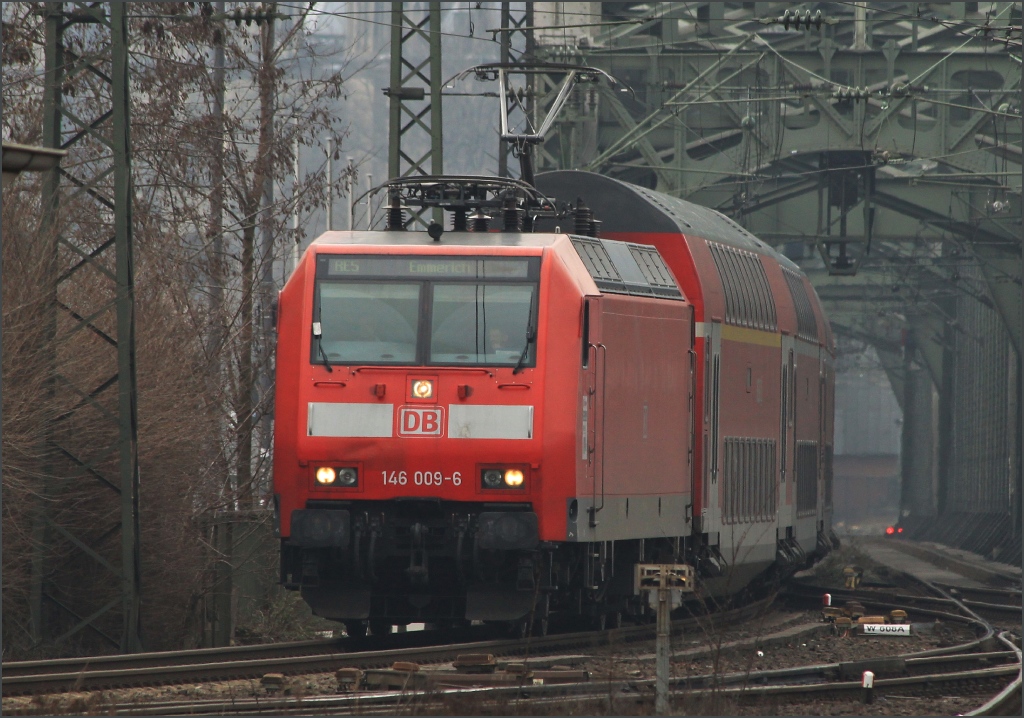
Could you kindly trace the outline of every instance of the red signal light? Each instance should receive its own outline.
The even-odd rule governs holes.
[[[885,529],[885,533],[888,535],[893,535],[895,532],[895,528],[891,526],[890,526]]]
[[[900,527],[897,529],[897,533],[903,533],[904,530],[903,527]]]

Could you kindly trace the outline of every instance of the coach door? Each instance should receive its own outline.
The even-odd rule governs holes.
[[[820,466],[819,471],[819,517],[830,511],[832,503],[832,476],[833,450],[830,432],[830,427],[833,420],[832,408],[828,390],[830,366],[828,354],[824,348],[819,348],[819,409],[818,414]]]
[[[704,418],[705,424],[703,454],[702,501],[702,531],[706,533],[720,531],[721,523],[719,493],[720,467],[719,444],[721,364],[721,327],[720,323],[706,322],[704,342],[705,360],[705,403]]]
[[[786,504],[790,501],[795,501],[796,474],[793,468],[795,459],[796,435],[795,425],[796,381],[795,341],[791,336],[782,335],[781,359],[780,424],[779,507],[779,517],[780,527],[792,526],[795,519],[795,508]]]

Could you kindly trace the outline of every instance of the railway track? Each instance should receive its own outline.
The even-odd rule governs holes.
[[[908,674],[875,680],[876,690],[892,695],[919,694],[922,690],[985,693],[991,695],[1018,672],[1017,654],[1011,650],[992,652],[869,661],[852,664],[826,664],[765,671],[699,675],[673,679],[670,685],[675,700],[716,698],[751,702],[768,698],[795,701],[859,697],[862,691],[860,680],[849,680],[849,675],[870,664],[884,672],[888,669]],[[167,701],[117,709],[115,715],[204,715],[282,713],[389,713],[398,708],[439,709],[456,701],[475,701],[482,706],[516,702],[520,709],[569,700],[587,703],[647,703],[653,698],[654,680],[593,679],[588,681],[551,685],[535,685],[526,674],[518,685],[497,687],[445,688],[442,675],[430,689],[419,691],[365,693],[309,698],[258,698],[237,700]]]
[[[807,584],[790,586],[786,595],[803,601],[820,600],[823,593],[831,593],[834,603],[850,600],[860,601],[865,607],[889,610],[912,606],[915,614],[933,617],[942,620],[966,621],[974,625],[979,635],[974,641],[959,646],[934,649],[914,654],[919,658],[947,655],[967,649],[981,650],[1001,647],[1004,653],[1013,653],[1015,663],[1004,667],[1002,688],[984,704],[966,715],[1021,715],[1022,657],[1019,637],[1007,632],[997,634],[990,622],[978,613],[998,613],[1001,620],[1011,616],[1020,619],[1020,592],[1013,589],[966,589],[939,586],[905,573],[905,578],[922,586],[931,596],[923,596],[872,590],[854,590],[832,589]],[[915,684],[915,680],[883,679],[874,681],[876,690],[903,690]],[[977,685],[980,681],[995,678],[998,671],[981,672],[965,671],[961,677],[966,686]],[[1009,602],[996,604],[985,601],[974,601],[961,597],[961,593],[1000,598]],[[927,679],[930,685],[947,686],[950,678],[931,677]],[[958,613],[921,607],[921,603],[956,609]],[[807,690],[811,693],[818,692],[821,696],[830,695],[830,689],[823,686]],[[786,689],[776,689],[774,697],[789,696]],[[841,689],[853,693],[854,687]]]
[[[77,674],[94,671],[119,671],[129,669],[180,667],[191,665],[230,663],[262,659],[273,660],[343,654],[364,651],[371,646],[382,649],[402,649],[428,646],[439,642],[438,634],[429,631],[394,634],[373,638],[337,638],[185,650],[30,661],[4,662],[2,666],[4,678],[42,674]],[[447,640],[466,642],[480,639],[487,629],[453,629],[445,633]]]
[[[939,583],[935,584],[955,597],[959,597],[968,607],[974,602],[981,604],[997,604],[1002,608],[1010,609],[1015,608],[1019,613],[1022,606],[1022,592],[1018,589],[981,588],[957,586]]]
[[[501,657],[536,655],[652,639],[655,629],[652,624],[597,631],[579,632],[536,637],[451,643],[452,633],[431,636],[430,632],[399,634],[386,637],[389,647],[376,650],[359,650],[367,645],[367,640],[307,641],[298,643],[73,659],[3,663],[2,691],[4,696],[226,680],[260,677],[269,672],[292,674],[330,672],[345,667],[373,668],[390,666],[397,661],[412,661],[422,664],[449,662],[464,653],[488,653]],[[696,628],[711,616],[719,627],[748,621],[767,607],[771,601],[764,599],[739,608],[673,622],[673,631],[682,632]]]
[[[982,565],[964,558],[959,558],[948,553],[920,543],[893,539],[868,539],[867,541],[890,547],[931,564],[993,587],[1015,590],[1019,593],[1022,586],[1022,577],[1021,572],[990,565]]]
[[[832,589],[818,586],[804,585],[795,589],[790,588],[785,595],[797,596],[809,600],[816,595],[819,601],[822,593],[830,593],[834,600],[860,600],[860,596],[869,596],[871,601],[890,609],[896,607],[922,609],[927,606],[937,609],[956,609],[958,600],[966,607],[988,619],[1002,623],[1011,621],[1019,626],[1022,609],[1018,599],[1017,603],[998,603],[968,599],[961,596],[972,590],[953,587],[949,588],[950,596],[922,595],[902,593],[885,589],[867,590],[856,592],[839,589]],[[970,595],[981,595],[975,592]]]
[[[820,606],[822,592],[832,593],[834,604],[851,599],[876,609],[911,608],[915,617],[964,622],[974,627],[977,638],[962,644],[874,660],[813,665],[770,670],[677,677],[670,683],[674,700],[796,703],[857,700],[863,691],[857,674],[864,669],[876,671],[875,692],[888,696],[983,695],[992,697],[969,715],[1020,715],[1021,655],[1019,640],[1007,633],[997,634],[983,615],[994,607],[1006,616],[1020,595],[1012,589],[951,589],[916,580],[930,595],[914,595],[897,591],[828,589],[807,584],[792,584],[784,594],[788,600]],[[461,653],[491,653],[500,657],[537,656],[651,639],[654,627],[647,625],[602,631],[554,635],[540,638],[474,641],[451,645],[411,645],[429,640],[429,633],[388,636],[389,647],[365,651],[366,640],[342,639],[81,660],[12,663],[3,665],[3,694],[8,695],[260,677],[266,673],[300,674],[332,671],[345,667],[368,669],[389,666],[396,661],[414,661],[424,666],[448,662]],[[154,702],[109,707],[115,715],[166,715],[358,713],[389,714],[399,709],[443,711],[457,705],[500,708],[515,703],[520,711],[554,706],[567,700],[598,710],[622,711],[629,704],[653,702],[654,681],[608,676],[536,686],[531,671],[475,688],[426,667],[416,691],[360,691],[356,693],[308,697],[289,696]],[[719,626],[747,621],[765,608],[766,600],[714,616]],[[707,616],[674,622],[673,631],[688,631]]]
[[[1017,715],[1013,705],[1019,705],[1020,650],[1003,634],[1003,651],[963,652],[964,646],[912,655],[761,671],[698,675],[674,679],[670,684],[675,701],[713,700],[749,703],[768,700],[796,703],[825,700],[858,700],[862,694],[859,672],[874,669],[881,677],[875,680],[875,692],[889,696],[918,696],[922,694],[997,695],[971,715]],[[532,685],[527,676],[516,686],[467,688],[444,688],[443,678],[432,689],[419,692],[384,692],[300,699],[253,699],[242,701],[171,702],[117,711],[118,715],[233,714],[359,713],[386,714],[401,708],[423,710],[441,710],[457,701],[468,702],[475,706],[500,708],[514,702],[519,712],[562,704],[567,700],[596,710],[621,710],[625,704],[647,704],[653,700],[654,681],[601,678],[563,685]],[[967,649],[977,649],[976,641],[966,644]]]

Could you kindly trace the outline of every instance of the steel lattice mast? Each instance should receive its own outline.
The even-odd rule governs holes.
[[[54,237],[50,259],[52,303],[44,334],[50,366],[47,438],[44,449],[47,465],[39,505],[34,517],[31,600],[32,634],[37,645],[58,643],[88,629],[125,653],[141,650],[140,618],[139,480],[132,240],[132,190],[128,61],[127,3],[46,3],[44,147],[69,151],[69,161],[51,171],[44,184],[43,225]],[[78,587],[76,579],[84,570],[110,576],[110,592],[101,596]],[[92,526],[76,520],[76,511],[61,510],[66,498],[88,504],[98,520]],[[100,426],[101,442],[91,445],[76,440],[75,429],[85,422]],[[83,355],[97,356],[98,369],[94,377],[82,372],[76,361]],[[68,89],[88,82],[94,93],[70,93]],[[91,105],[79,98],[89,94]]]

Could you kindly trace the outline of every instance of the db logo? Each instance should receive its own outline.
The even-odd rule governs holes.
[[[443,409],[439,407],[402,407],[399,413],[399,436],[442,436]]]

